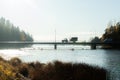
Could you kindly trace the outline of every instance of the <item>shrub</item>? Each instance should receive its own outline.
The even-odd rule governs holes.
[[[16,66],[20,65],[22,62],[19,58],[15,57],[13,58],[9,61],[11,65]]]
[[[98,67],[93,67],[89,65],[85,64],[79,64],[75,63],[77,64],[67,63],[63,63],[59,61],[55,61],[54,63],[49,63],[39,68],[36,69],[38,70],[34,69],[30,74],[30,76],[32,80],[106,80],[106,70],[103,69]]]
[[[18,69],[19,67],[18,72],[24,76],[24,77],[28,77],[29,73],[28,67],[27,64],[22,64],[18,67]]]

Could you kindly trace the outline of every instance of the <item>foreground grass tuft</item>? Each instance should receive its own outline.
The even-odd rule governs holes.
[[[72,64],[74,63],[66,63],[58,61],[56,61],[49,63],[45,64],[37,62],[27,63],[23,63],[20,59],[16,58],[14,58],[8,61],[5,60],[0,57],[0,80],[106,80],[107,72],[105,69],[97,67],[94,67],[86,64],[76,63]]]

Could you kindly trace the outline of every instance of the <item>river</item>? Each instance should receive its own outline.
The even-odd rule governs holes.
[[[0,55],[7,59],[10,59],[12,57],[18,57],[25,62],[29,62],[38,61],[42,63],[46,63],[51,62],[57,60],[66,62],[79,63],[83,63],[90,64],[90,65],[102,67],[106,69],[110,72],[110,80],[120,80],[120,50],[108,50],[100,49],[92,50],[87,46],[83,46],[79,47],[77,46],[73,46],[65,47],[67,46],[62,47],[58,47],[58,50],[53,50],[53,48],[51,45],[50,47],[48,46],[41,47],[40,45],[40,47],[36,46],[32,46],[31,48],[12,49],[4,49],[0,50]]]

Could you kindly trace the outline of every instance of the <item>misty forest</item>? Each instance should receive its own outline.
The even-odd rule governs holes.
[[[33,40],[32,36],[28,33],[27,33],[24,31],[19,29],[19,27],[14,26],[10,21],[5,19],[6,18],[1,17],[3,18],[0,18],[0,41],[33,41]]]

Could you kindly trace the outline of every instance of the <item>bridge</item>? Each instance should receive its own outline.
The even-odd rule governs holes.
[[[65,43],[59,42],[38,42],[24,41],[0,41],[0,45],[3,44],[1,45],[8,44],[25,44],[23,45],[32,44],[30,45],[35,44],[39,44],[50,45],[54,45],[54,49],[56,50],[57,49],[57,45],[86,45],[91,46],[91,49],[96,49],[96,46],[109,45],[118,45],[116,46],[120,45],[120,43],[103,43],[99,42],[99,43],[85,42],[74,42],[76,43],[70,42]]]

